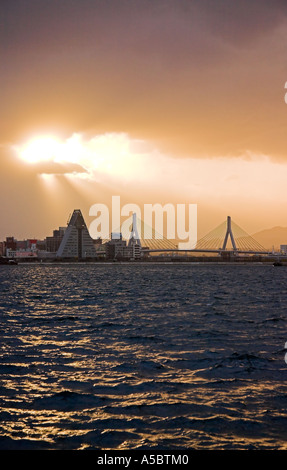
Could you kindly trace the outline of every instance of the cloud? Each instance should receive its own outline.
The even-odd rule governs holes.
[[[235,47],[244,48],[249,48],[253,46],[253,42],[270,35],[276,28],[286,21],[287,13],[287,3],[283,0],[276,0],[272,3],[267,0],[254,0],[251,2],[248,0],[242,0],[232,3],[228,0],[217,0],[216,5],[213,0],[201,0],[199,9],[209,25],[208,30],[210,34],[220,37],[225,41],[231,42]]]
[[[0,44],[3,48],[3,83],[1,101],[2,114],[1,135],[14,140],[38,129],[55,129],[67,136],[76,130],[80,132],[93,131],[97,134],[108,132],[126,132],[136,138],[153,141],[163,150],[182,156],[204,157],[240,154],[247,149],[266,154],[282,160],[286,158],[286,108],[283,88],[286,78],[282,62],[287,33],[286,21],[287,1],[260,0],[232,2],[225,0],[178,1],[170,0],[126,0],[105,2],[98,0],[51,0],[47,3],[33,0],[6,2],[2,14],[5,27],[0,32]]]
[[[255,230],[268,225],[272,219],[277,226],[287,203],[286,190],[287,164],[274,162],[266,155],[247,152],[238,157],[224,157],[199,159],[195,157],[181,158],[166,153],[151,142],[133,138],[125,133],[115,133],[89,136],[77,133],[62,142],[63,156],[67,160],[60,162],[49,162],[27,163],[18,158],[8,149],[0,148],[2,157],[0,161],[2,178],[1,185],[2,214],[8,227],[14,227],[18,230],[30,229],[30,222],[25,220],[24,215],[28,211],[23,211],[22,229],[18,216],[19,200],[25,208],[37,209],[37,220],[45,220],[45,231],[61,222],[67,211],[80,206],[87,214],[89,207],[96,203],[109,204],[113,195],[120,195],[123,203],[133,203],[141,205],[147,203],[197,204],[201,231],[205,231],[225,218],[228,213],[242,226],[249,225]],[[57,211],[59,223],[54,219]],[[37,229],[36,219],[32,228]],[[59,179],[53,175],[63,175]],[[43,177],[37,178],[40,173]]]
[[[274,162],[266,155],[247,151],[238,156],[199,159],[194,157],[184,158],[177,158],[170,154],[165,154],[162,150],[152,146],[153,143],[135,140],[125,133],[117,133],[98,135],[88,139],[84,135],[76,134],[69,140],[82,150],[78,152],[80,165],[85,168],[86,173],[72,175],[72,180],[83,179],[89,181],[95,181],[119,190],[128,186],[130,193],[139,196],[144,200],[149,190],[177,199],[191,200],[195,203],[211,201],[220,204],[222,200],[237,203],[250,200],[257,204],[274,202],[279,199],[287,203],[285,187],[285,181],[287,177],[287,164]]]
[[[53,174],[55,175],[74,174],[74,175],[86,173],[88,172],[81,165],[73,163],[67,163],[47,162],[39,162],[35,163],[30,167],[32,171],[38,174]]]

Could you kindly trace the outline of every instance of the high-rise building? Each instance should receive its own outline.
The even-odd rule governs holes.
[[[59,248],[63,238],[64,237],[65,229],[64,227],[59,227],[59,229],[53,231],[53,236],[47,236],[46,239],[46,250],[49,252],[57,252]]]
[[[88,231],[87,227],[82,214],[80,210],[74,210],[74,211],[69,221],[62,240],[57,252],[57,258],[75,258],[79,259],[94,258],[96,257],[96,251],[94,247],[93,240],[90,235]]]

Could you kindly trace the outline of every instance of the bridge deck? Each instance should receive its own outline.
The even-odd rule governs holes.
[[[239,250],[222,250],[200,249],[190,249],[180,250],[175,248],[171,248],[169,249],[146,249],[143,251],[149,253],[154,252],[152,253],[159,252],[171,252],[184,253],[188,252],[203,253],[215,253],[220,254],[224,253],[237,254],[259,254],[270,255],[273,253],[271,252],[265,251],[261,251]]]

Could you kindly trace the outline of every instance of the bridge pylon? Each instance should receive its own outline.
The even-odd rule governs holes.
[[[132,228],[130,234],[129,243],[128,241],[128,246],[130,246],[135,243],[136,244],[140,246],[141,246],[141,243],[137,227],[137,220],[136,213],[133,213],[132,220]]]
[[[231,240],[232,246],[234,251],[238,251],[238,249],[236,245],[232,230],[231,217],[229,216],[227,216],[227,227],[225,236],[222,248],[222,251],[228,251],[230,250],[226,250],[226,248],[229,235]]]

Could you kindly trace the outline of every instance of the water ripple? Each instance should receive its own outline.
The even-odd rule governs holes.
[[[287,270],[276,270],[272,266],[196,265],[95,264],[87,265],[59,265],[0,267],[1,376],[0,399],[0,449],[251,449],[286,449],[286,370],[285,355],[287,298],[284,294],[287,278]]]

